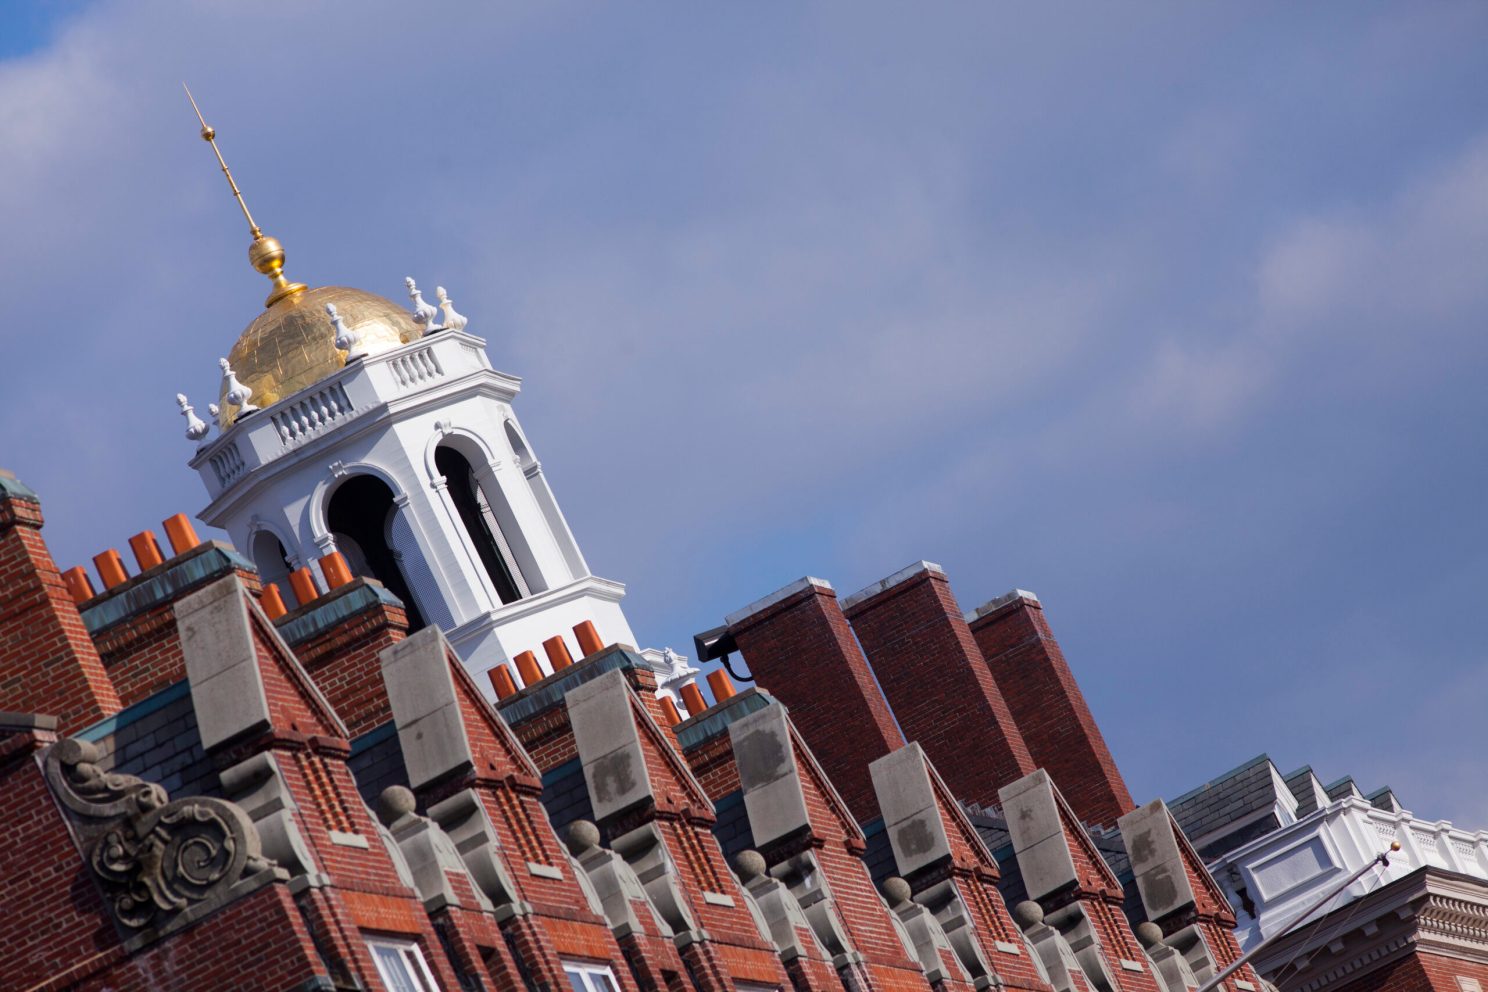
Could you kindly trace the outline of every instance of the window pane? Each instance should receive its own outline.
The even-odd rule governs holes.
[[[417,945],[411,944],[403,948],[403,957],[415,984],[423,992],[436,992],[437,987]]]
[[[582,971],[571,966],[565,966],[565,972],[573,992],[589,992]]]
[[[607,970],[605,971],[591,971],[588,977],[595,987],[595,992],[616,992],[615,987]]]
[[[378,944],[371,944],[371,949],[380,974],[390,992],[424,992],[410,973],[399,948]]]

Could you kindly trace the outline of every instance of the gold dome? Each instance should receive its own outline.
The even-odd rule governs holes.
[[[334,347],[334,333],[324,305],[334,303],[348,330],[357,334],[368,357],[421,338],[421,329],[408,311],[382,297],[356,289],[341,287],[319,287],[293,293],[278,300],[251,322],[229,352],[229,361],[239,381],[252,390],[252,403],[263,408],[337,373],[345,364],[345,354]],[[224,430],[236,419],[237,408],[227,403],[225,386],[219,401],[219,423]]]

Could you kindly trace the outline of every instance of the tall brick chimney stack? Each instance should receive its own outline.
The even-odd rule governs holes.
[[[868,763],[903,746],[904,741],[828,582],[807,576],[728,616],[729,631],[759,685],[786,705],[792,721],[858,821],[876,819],[878,810]]]
[[[1035,765],[999,687],[979,651],[940,566],[922,560],[847,598],[842,606],[906,737],[919,742],[959,800],[996,805],[998,789],[1034,771]]]
[[[970,629],[1037,766],[1046,769],[1081,821],[1113,827],[1119,818],[1135,809],[1130,794],[1046,619],[1037,596],[1022,590],[1015,590],[980,607],[971,618]]]
[[[70,733],[120,711],[121,703],[69,592],[40,533],[43,523],[39,497],[11,474],[0,469],[0,710],[43,713],[56,716],[61,733]]]

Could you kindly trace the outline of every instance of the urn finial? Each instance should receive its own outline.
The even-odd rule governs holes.
[[[193,407],[189,402],[185,394],[177,393],[176,399],[182,415],[187,420],[187,428],[185,434],[188,440],[199,442],[207,436],[210,427],[196,415]]]
[[[405,283],[408,289],[408,294],[412,302],[413,318],[421,327],[423,336],[443,328],[437,325],[439,310],[424,300],[412,276],[405,277]]]
[[[459,331],[463,331],[468,323],[468,318],[454,310],[453,303],[443,286],[437,286],[436,291],[438,306],[444,311],[444,329]]]

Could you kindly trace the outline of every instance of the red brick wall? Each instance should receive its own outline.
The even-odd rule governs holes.
[[[883,988],[903,987],[912,975],[924,989],[923,974],[917,962],[910,960],[889,917],[889,911],[879,896],[862,858],[867,848],[861,832],[851,820],[849,812],[832,799],[830,786],[802,740],[793,735],[794,757],[802,785],[818,860],[829,882],[841,919],[855,948],[864,955],[873,983]]]
[[[784,985],[790,982],[773,948],[761,940],[738,885],[711,830],[714,818],[710,802],[692,778],[669,729],[657,724],[653,708],[659,709],[645,679],[638,688],[632,676],[631,701],[656,808],[627,814],[622,830],[653,822],[671,855],[693,919],[710,939],[689,944],[680,954],[702,992],[727,992],[739,981]],[[565,705],[559,704],[516,725],[513,729],[539,769],[545,771],[578,756]],[[722,907],[702,898],[705,891],[728,895],[735,905]]]
[[[1130,794],[1056,640],[1051,633],[1038,600],[1021,597],[974,620],[969,627],[1034,761],[1047,771],[1082,821],[1113,827],[1119,817],[1135,808]]]
[[[186,678],[184,661],[177,633],[174,603],[200,587],[179,589],[172,600],[141,610],[97,633],[92,639],[123,706],[128,706]],[[232,572],[253,595],[261,591],[256,573],[235,568]],[[131,588],[134,580],[88,602],[89,607]],[[168,567],[178,559],[172,559],[156,570]]]
[[[0,973],[11,987],[27,989],[74,966],[78,962],[108,951],[117,943],[111,923],[33,756],[36,751],[57,739],[51,733],[17,734],[0,739],[0,852],[0,880],[10,910],[0,915]],[[38,925],[37,909],[45,908],[46,926]]]
[[[77,850],[33,756],[35,750],[55,739],[48,733],[0,738],[0,851],[0,879],[13,909],[0,917],[0,986],[32,990],[93,989],[134,990],[177,990],[242,987],[249,976],[258,988],[291,988],[323,971],[285,886],[276,883],[229,904],[195,925],[127,957],[82,855]]]
[[[590,910],[572,867],[540,801],[541,786],[538,768],[525,752],[518,739],[496,715],[459,660],[450,654],[447,659],[474,763],[473,773],[464,780],[442,783],[422,792],[425,802],[434,802],[462,788],[474,788],[500,841],[519,900],[532,904],[534,915],[514,918],[503,925],[513,938],[519,956],[536,981],[566,989],[559,956],[612,962],[622,992],[635,992],[635,981],[624,965],[624,956],[606,922]],[[553,879],[531,873],[527,863],[559,868],[562,878]]]
[[[417,941],[431,969],[447,987],[456,987],[455,975],[416,893],[403,884],[345,762],[350,750],[334,713],[316,693],[311,680],[275,634],[267,618],[255,610],[249,615],[255,650],[273,728],[267,737],[228,749],[230,753],[219,756],[220,762],[233,762],[259,748],[273,751],[285,786],[295,798],[298,824],[316,862],[312,869],[328,874],[331,886],[304,892],[299,901],[305,920],[331,958],[373,987],[378,984],[375,968],[362,936],[366,931],[393,934]],[[366,848],[334,841],[333,834],[357,835],[367,842]]]
[[[996,682],[982,659],[943,573],[926,569],[850,606],[845,611],[906,737],[918,741],[959,800],[997,805],[998,789],[1032,772],[1035,766]]]
[[[1027,953],[1010,954],[998,948],[998,941],[1026,950],[1021,933],[1012,919],[1007,906],[997,887],[1001,875],[996,862],[941,780],[932,775],[940,818],[946,830],[950,848],[949,874],[974,922],[976,935],[984,956],[1008,987],[1048,992],[1048,987]]]
[[[100,633],[94,642],[124,706],[131,705],[185,678],[184,659],[180,648],[173,605],[168,603],[143,612]]]
[[[1369,973],[1352,982],[1340,985],[1327,992],[1462,992],[1456,977],[1475,978],[1482,987],[1488,988],[1488,966],[1481,963],[1422,951],[1415,952]],[[1281,987],[1284,991],[1295,986],[1287,983],[1283,974]]]
[[[734,624],[730,630],[758,685],[784,703],[798,729],[856,817],[861,821],[877,817],[877,804],[867,767],[870,762],[900,747],[904,741],[832,590],[813,585]]]
[[[1204,936],[1206,945],[1220,968],[1228,967],[1242,955],[1234,933],[1235,918],[1232,908],[1175,820],[1172,826],[1179,843],[1186,874],[1196,900],[1192,915],[1196,920]],[[1238,980],[1247,981],[1260,988],[1259,980],[1252,966],[1246,965],[1234,974]]]
[[[1121,992],[1159,992],[1156,980],[1147,968],[1139,972],[1127,971],[1120,966],[1119,959],[1142,962],[1144,953],[1123,910],[1123,892],[1120,883],[1060,795],[1056,792],[1066,844],[1070,852],[1078,881],[1074,894],[1083,905],[1100,942],[1104,958]]]
[[[40,505],[25,499],[0,497],[0,709],[21,712],[39,712],[59,717],[59,730],[65,734],[117,713],[123,707],[40,533],[43,522]]]
[[[381,673],[378,653],[407,636],[408,622],[405,610],[379,602],[344,619],[340,624],[292,647],[297,658],[345,724],[350,738],[354,739],[388,722],[392,715]]]
[[[149,947],[117,965],[73,987],[66,973],[57,974],[53,984],[41,988],[92,990],[115,992],[186,992],[190,990],[244,988],[281,989],[299,988],[314,976],[326,973],[285,884],[272,884],[226,906],[202,922]]]

